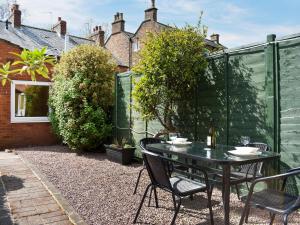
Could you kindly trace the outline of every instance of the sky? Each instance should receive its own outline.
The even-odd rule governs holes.
[[[180,27],[189,24],[196,25],[198,21],[201,11],[203,11],[202,24],[208,27],[208,35],[215,33],[220,34],[220,42],[224,45],[230,48],[252,43],[266,40],[267,34],[275,33],[278,37],[290,34],[300,33],[300,0],[156,0],[156,5],[158,9],[158,20],[163,23]],[[86,33],[85,28],[87,23],[94,25],[102,25],[110,28],[113,17],[116,12],[123,12],[126,23],[126,30],[134,33],[144,18],[144,10],[149,7],[151,0],[42,0],[17,0],[17,2],[25,12],[24,24],[34,26],[45,28],[49,28],[57,21],[57,17],[60,16],[67,21],[68,33],[82,36]],[[0,0],[0,4],[5,2],[8,0]]]

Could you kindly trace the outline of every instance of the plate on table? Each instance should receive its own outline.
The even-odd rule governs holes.
[[[179,146],[183,146],[192,144],[192,142],[188,141],[183,142],[173,141],[167,141],[167,143],[172,145]]]
[[[241,146],[239,147],[235,147],[236,150],[242,151],[246,153],[254,153],[258,151],[260,149],[257,147],[253,147],[245,146]]]
[[[227,152],[229,153],[236,156],[255,156],[260,155],[263,153],[259,151],[251,152],[244,151],[242,148],[242,150],[238,149],[240,150],[231,150]]]

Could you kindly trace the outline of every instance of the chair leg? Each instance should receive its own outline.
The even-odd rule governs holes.
[[[143,204],[146,196],[150,187],[152,187],[152,184],[149,184],[147,187],[143,196],[140,204],[138,209],[134,220],[133,223],[136,223],[136,221],[138,217]]]
[[[250,207],[248,207],[246,211],[245,219],[245,223],[248,223],[248,219],[250,212]]]
[[[274,213],[270,213],[270,224],[268,225],[273,225],[273,224],[275,217],[276,214]]]
[[[208,206],[210,215],[210,219],[211,225],[214,225],[213,213],[212,208],[211,200],[212,192],[211,188],[208,188],[207,190],[208,202]]]
[[[240,200],[240,191],[238,185],[236,184],[235,186],[237,194],[238,199]]]
[[[284,217],[284,225],[287,225],[288,223],[288,214],[285,214]]]
[[[154,189],[154,194],[155,200],[156,208],[159,208],[158,202],[157,191],[155,187]]]
[[[148,207],[150,207],[151,200],[152,196],[152,194],[154,187],[152,186],[150,190],[149,200],[148,203]]]
[[[180,209],[181,203],[181,198],[179,198],[179,201],[177,207],[175,207],[175,211],[171,224],[172,225],[176,224],[175,223],[176,218]]]
[[[174,208],[176,211],[176,202],[175,195],[173,193],[172,196]]]
[[[137,191],[138,186],[142,172],[146,169],[145,168],[144,166],[140,171],[136,182],[135,188],[133,194],[135,195]]]
[[[250,202],[247,201],[249,200],[247,200],[243,211],[241,217],[239,225],[242,225],[244,223],[245,217],[247,213],[248,211],[249,213],[250,207]]]

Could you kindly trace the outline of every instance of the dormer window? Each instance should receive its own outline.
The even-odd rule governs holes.
[[[133,51],[136,52],[140,50],[140,45],[139,38],[135,38],[137,39],[134,39],[133,44]]]

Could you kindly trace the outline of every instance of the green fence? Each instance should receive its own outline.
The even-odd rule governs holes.
[[[177,112],[181,117],[177,124],[183,134],[193,140],[205,140],[208,132],[209,120],[213,118],[217,126],[217,143],[236,144],[243,135],[250,136],[252,141],[265,142],[269,144],[274,152],[282,152],[282,168],[296,167],[300,165],[300,41],[300,34],[275,39],[275,35],[267,35],[267,42],[227,50],[221,53],[217,53],[208,57],[209,64],[206,74],[199,75],[199,79],[197,91],[192,97],[180,105]],[[130,73],[116,74],[116,88],[115,129],[115,135],[126,137],[137,143],[142,138],[157,132],[162,129],[158,121],[144,122],[131,106],[133,102],[131,91],[133,87],[133,79],[137,80],[140,78]]]

